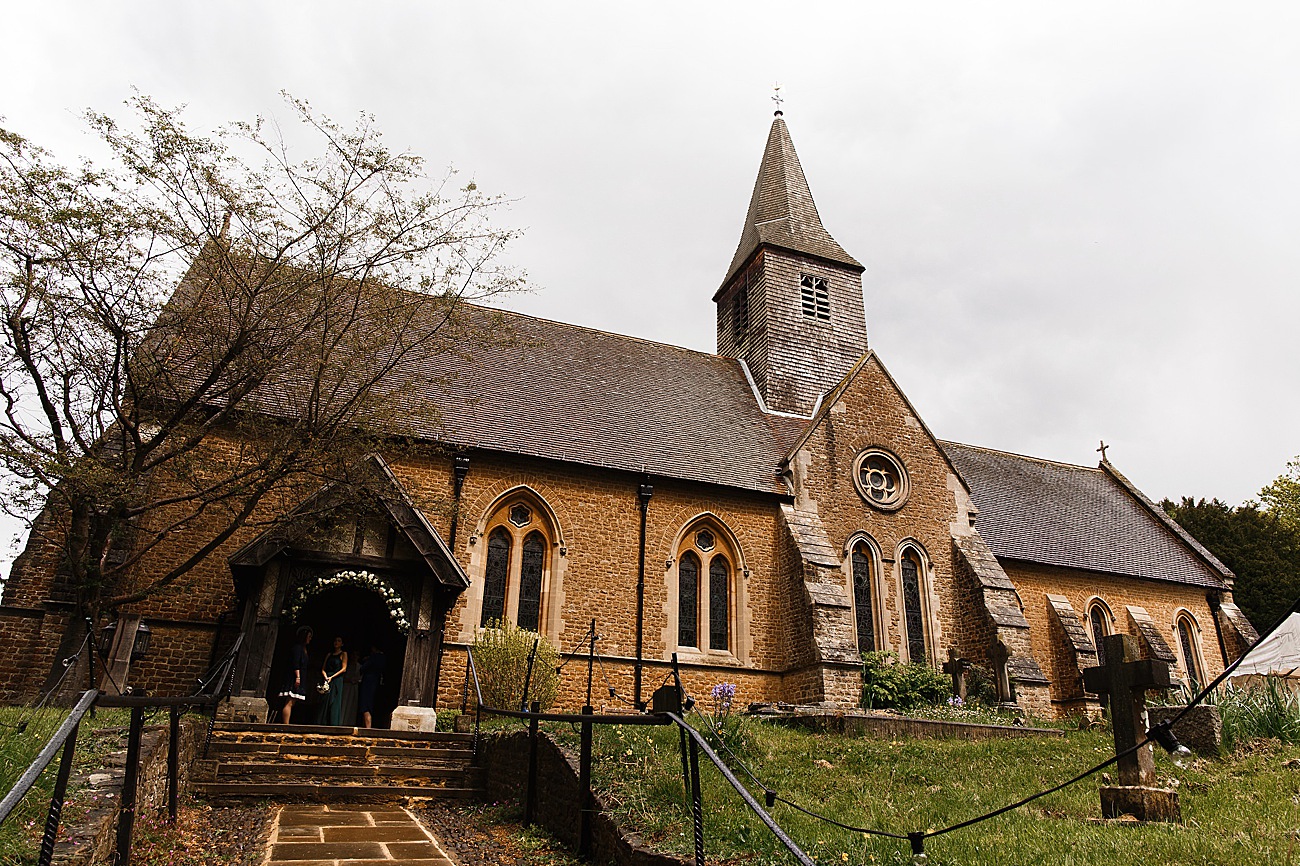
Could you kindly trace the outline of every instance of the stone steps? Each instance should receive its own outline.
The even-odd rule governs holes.
[[[410,799],[475,799],[483,796],[482,787],[447,787],[372,785],[335,785],[325,786],[315,783],[232,783],[209,782],[194,784],[195,793],[208,798],[237,799],[274,798],[295,801],[340,803],[344,802],[371,803],[399,801]]]
[[[336,727],[222,723],[214,729],[207,757],[194,771],[195,793],[214,798],[275,798],[314,802],[388,802],[413,798],[470,798],[481,796],[485,786],[481,770],[472,766],[472,735]]]

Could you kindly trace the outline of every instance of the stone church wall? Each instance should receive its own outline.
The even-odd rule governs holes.
[[[874,357],[863,368],[809,437],[800,454],[795,478],[801,495],[815,502],[831,542],[843,558],[850,538],[861,532],[870,536],[880,548],[885,573],[877,583],[885,592],[875,603],[883,606],[886,631],[877,637],[878,648],[901,652],[904,648],[903,609],[897,552],[904,541],[914,541],[923,549],[930,570],[928,616],[930,631],[929,652],[937,663],[959,630],[958,611],[963,608],[953,566],[951,523],[960,516],[949,483],[951,470],[935,443]],[[896,511],[883,511],[868,505],[853,482],[854,460],[864,449],[880,447],[898,456],[910,479],[910,494],[906,503]],[[845,586],[852,585],[846,569]]]
[[[1041,663],[1050,680],[1053,704],[1062,710],[1076,705],[1078,673],[1060,638],[1059,628],[1054,628],[1047,593],[1064,596],[1088,629],[1088,611],[1094,599],[1101,599],[1112,613],[1115,631],[1139,636],[1126,610],[1126,605],[1138,605],[1148,612],[1164,639],[1180,660],[1171,673],[1175,679],[1185,679],[1175,627],[1175,616],[1183,609],[1193,616],[1199,629],[1199,647],[1207,679],[1222,673],[1224,663],[1205,589],[1199,587],[1107,575],[1021,562],[1004,562],[1003,566],[1018,589],[1030,627],[1030,640],[1034,655]]]

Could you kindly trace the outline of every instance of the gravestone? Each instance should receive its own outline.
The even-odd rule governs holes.
[[[942,665],[942,672],[951,676],[953,694],[959,698],[964,705],[967,695],[966,671],[972,666],[969,661],[960,657],[955,647],[948,650],[948,661]]]
[[[1116,751],[1121,757],[1117,764],[1120,785],[1101,787],[1100,794],[1103,817],[1110,818],[1130,815],[1144,821],[1178,822],[1181,818],[1176,791],[1157,786],[1151,743],[1131,751],[1136,744],[1146,737],[1147,723],[1145,708],[1146,691],[1171,688],[1169,664],[1159,659],[1139,659],[1136,641],[1132,636],[1119,634],[1104,637],[1105,665],[1084,669],[1084,686],[1088,691],[1108,696]]]

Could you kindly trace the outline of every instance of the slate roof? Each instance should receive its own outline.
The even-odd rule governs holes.
[[[997,557],[1221,589],[1228,588],[1232,573],[1114,471],[1071,465],[950,442],[939,443],[968,486],[979,513],[975,525]]]
[[[421,434],[451,444],[554,459],[767,492],[785,492],[775,472],[802,421],[764,413],[739,361],[665,344],[527,316],[472,308],[471,316],[499,316],[516,337],[503,346],[476,353],[471,362],[450,353],[422,359],[419,378],[425,382],[420,397],[439,407],[441,427],[419,430]]]
[[[863,270],[862,266],[836,242],[823,225],[785,123],[779,113],[772,124],[739,242],[723,283],[727,283],[762,243],[822,258]]]

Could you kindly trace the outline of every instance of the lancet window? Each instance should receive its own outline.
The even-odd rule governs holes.
[[[706,523],[694,527],[684,534],[677,556],[677,642],[680,647],[716,651],[732,651],[735,565],[738,559],[723,538],[723,534]]]
[[[553,531],[544,512],[531,501],[516,499],[503,504],[487,522],[483,577],[483,594],[479,622],[480,627],[487,627],[494,622],[510,621],[522,628],[539,632],[543,630],[546,591],[553,545]]]

